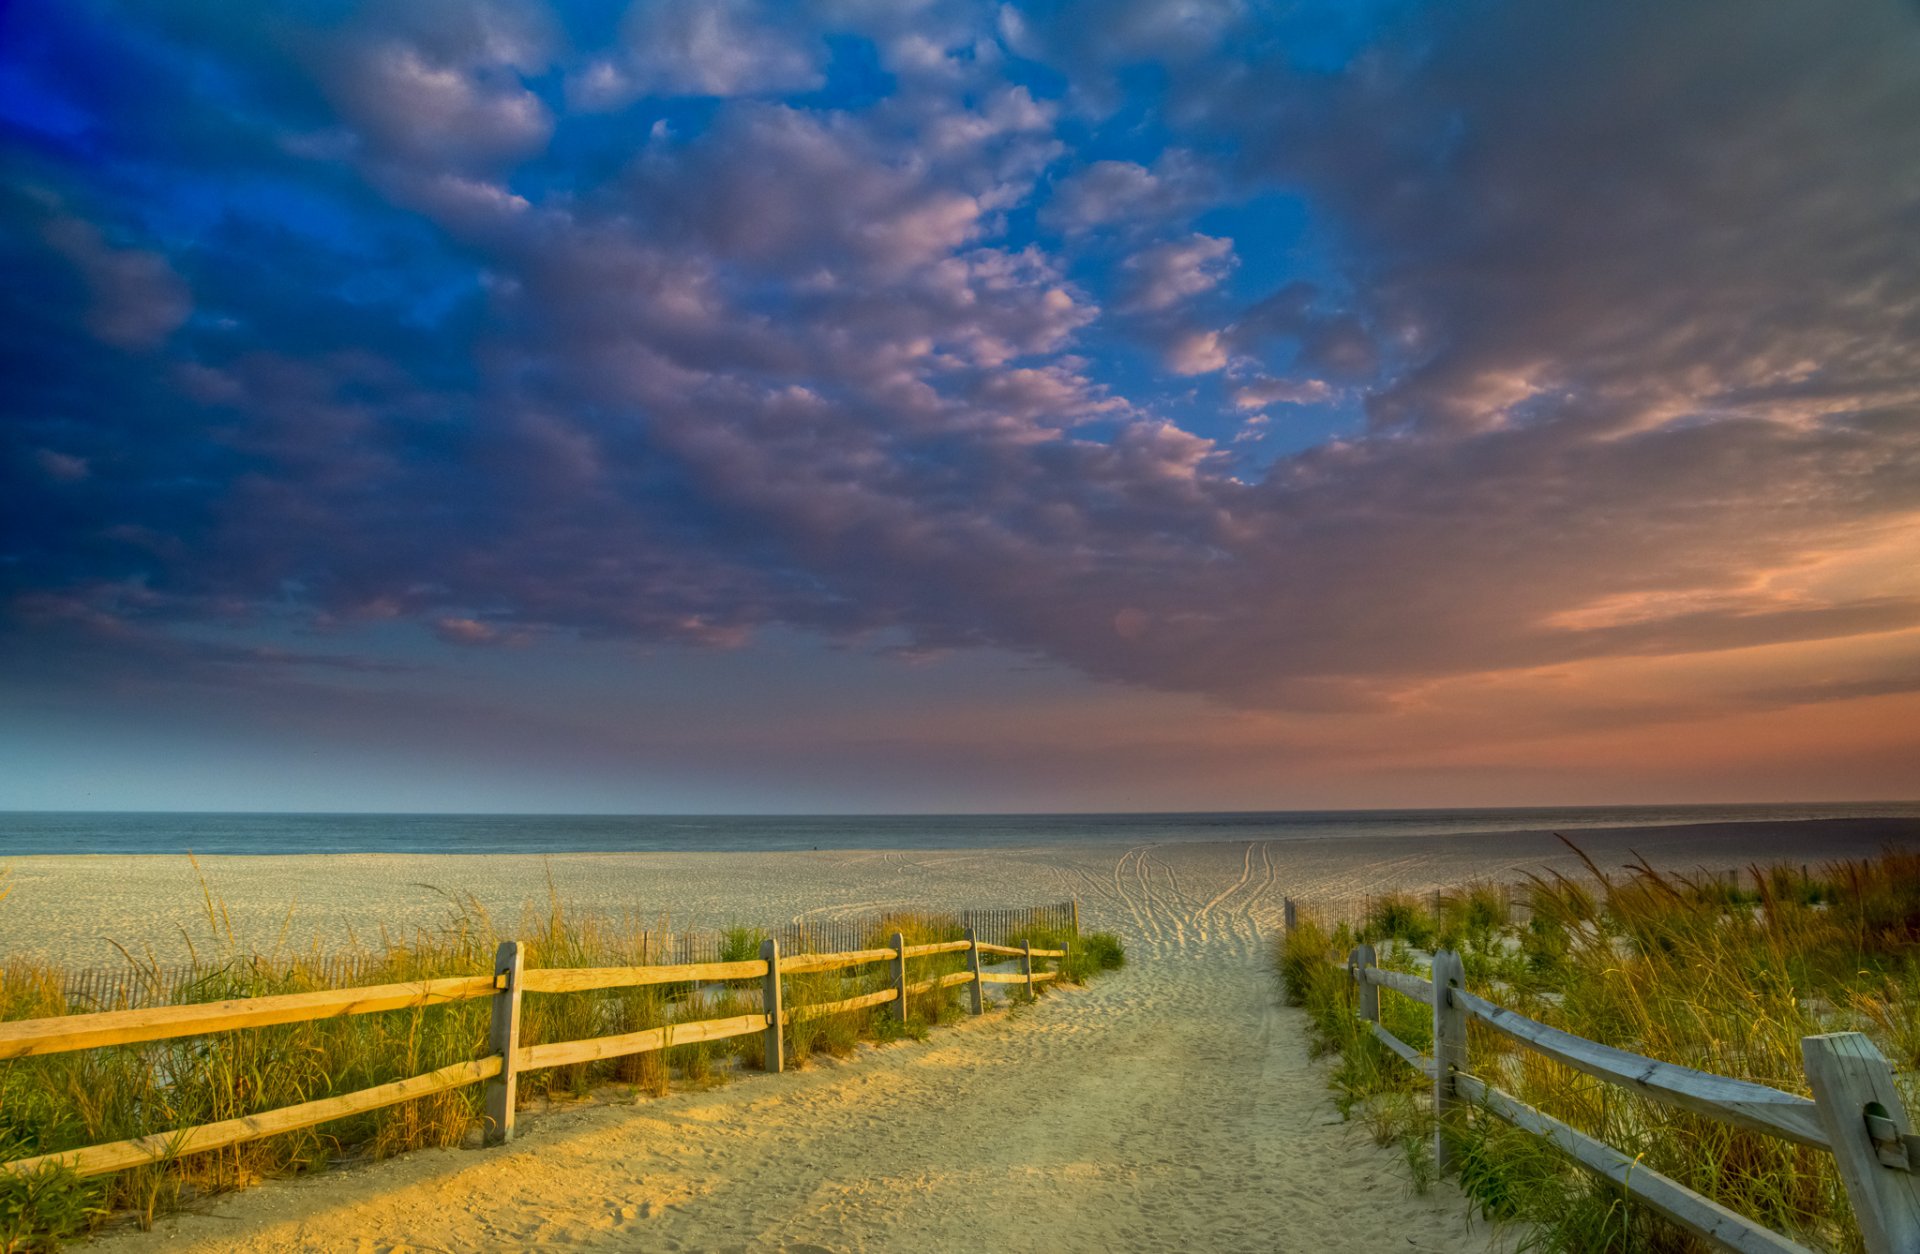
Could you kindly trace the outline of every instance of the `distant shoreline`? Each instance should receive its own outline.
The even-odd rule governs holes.
[[[1557,830],[1588,833],[1725,828],[1796,822],[1920,822],[1920,802],[1666,807],[1662,806],[1399,810],[876,816],[664,816],[35,813],[0,814],[0,858],[85,855],[314,856],[341,854],[559,856],[646,852],[730,852],[1049,848],[1065,844],[1188,843],[1255,840],[1285,842],[1510,835],[1521,840]]]
[[[1706,820],[1690,823],[1417,832],[1334,834],[1311,832],[1182,838],[1165,843],[1185,845],[1264,843],[1350,845],[1362,842],[1484,840],[1551,842],[1559,848],[1563,838],[1584,849],[1586,840],[1613,843],[1643,836],[1658,845],[1675,840],[1751,839],[1757,836],[1831,836],[1853,841],[1880,836],[1893,841],[1920,843],[1920,816],[1866,815],[1800,819]],[[418,849],[328,849],[263,852],[131,851],[16,854],[0,849],[0,866],[33,860],[106,859],[182,859],[241,861],[250,859],[503,858],[735,857],[799,853],[924,853],[977,847],[944,845],[823,845],[813,848],[715,849],[654,849],[556,848],[512,850]],[[1000,851],[1043,850],[1058,847],[1105,847],[1120,842],[1116,837],[1072,837],[1021,844],[976,846]]]
[[[907,904],[927,908],[993,907],[1080,898],[1085,925],[1115,929],[1144,944],[1152,934],[1149,909],[1198,910],[1197,883],[1260,891],[1263,912],[1287,895],[1311,906],[1399,888],[1421,890],[1481,878],[1516,880],[1538,872],[1582,873],[1581,860],[1550,829],[1292,836],[1233,828],[1206,839],[1159,839],[1143,824],[1101,839],[1027,839],[1019,843],[932,843],[922,846],[794,848],[624,851],[200,853],[196,864],[180,853],[0,855],[11,896],[0,902],[0,952],[76,966],[119,964],[113,940],[172,962],[190,946],[203,952],[220,939],[209,928],[201,878],[223,907],[241,946],[264,951],[375,945],[381,936],[446,925],[455,897],[476,901],[499,927],[512,928],[524,910],[545,910],[551,894],[568,908],[695,927],[827,917]],[[1611,872],[1641,855],[1661,868],[1726,870],[1759,861],[1810,863],[1875,854],[1889,845],[1920,847],[1920,814],[1593,827],[1567,833],[1597,865]]]

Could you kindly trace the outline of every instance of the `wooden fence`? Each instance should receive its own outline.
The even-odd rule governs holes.
[[[1379,968],[1371,945],[1353,949],[1348,962],[1358,1012],[1376,1039],[1433,1083],[1437,1163],[1443,1171],[1456,1165],[1454,1142],[1468,1103],[1552,1144],[1579,1165],[1613,1183],[1675,1224],[1726,1250],[1807,1254],[1806,1248],[1640,1164],[1636,1159],[1513,1097],[1470,1071],[1467,1028],[1469,1018],[1547,1058],[1639,1094],[1737,1127],[1832,1152],[1870,1254],[1920,1254],[1920,1149],[1886,1058],[1859,1033],[1836,1033],[1803,1038],[1803,1060],[1814,1099],[1668,1063],[1597,1043],[1548,1026],[1467,992],[1460,955],[1443,949],[1432,957],[1431,979]],[[1434,1053],[1423,1054],[1382,1027],[1377,993],[1381,987],[1432,1006]]]
[[[0,1170],[25,1173],[60,1163],[86,1178],[264,1138],[483,1082],[487,1142],[499,1144],[512,1137],[517,1077],[524,1072],[652,1052],[676,1046],[764,1032],[766,1071],[784,1070],[784,1025],[886,1004],[904,1022],[910,997],[970,984],[972,1014],[984,1013],[986,984],[1014,985],[1030,996],[1064,970],[1069,950],[1019,947],[984,940],[968,925],[964,939],[908,946],[896,930],[885,948],[784,954],[779,938],[766,938],[757,959],[606,968],[524,968],[520,941],[501,942],[492,974],[211,1002],[0,1022],[0,1060],[405,1009],[440,1006],[484,997],[492,999],[489,1046],[485,1056],[370,1088],[224,1121],[0,1163]],[[625,989],[658,985],[747,980],[761,982],[761,1012],[724,1018],[681,1022],[624,1034],[531,1045],[519,1041],[522,995]],[[844,1000],[785,1009],[782,980],[788,976],[846,969],[888,963],[889,986]],[[912,960],[950,953],[967,955],[967,970],[908,982]],[[982,922],[1017,928],[1016,916],[1033,917],[1033,911],[1005,911]],[[983,968],[1017,958],[1018,971],[998,973]],[[1038,969],[1035,960],[1054,960],[1054,970]]]
[[[1078,935],[1078,903],[1072,900],[1041,905],[938,912],[906,909],[819,919],[797,919],[770,929],[754,928],[778,940],[783,954],[856,950],[886,923],[925,926],[959,923],[990,943],[1003,944],[1010,936],[1037,931]],[[99,1010],[168,1005],[196,999],[196,988],[232,973],[226,966],[122,966],[74,969],[63,973],[60,991],[69,1004]],[[634,938],[636,954],[642,964],[694,964],[721,961],[727,947],[729,929],[660,927],[639,930]],[[377,977],[387,959],[378,952],[355,952],[295,960],[304,974],[325,987],[344,988]],[[254,958],[247,961],[271,974],[277,968],[274,958]]]

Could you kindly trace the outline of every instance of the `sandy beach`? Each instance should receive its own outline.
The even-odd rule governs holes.
[[[298,945],[432,925],[446,916],[445,891],[471,892],[502,920],[554,893],[573,906],[697,924],[866,911],[889,905],[979,906],[1079,897],[1084,927],[1119,931],[1132,959],[1126,970],[1010,1018],[1003,1013],[937,1032],[929,1042],[864,1049],[851,1060],[632,1105],[612,1093],[593,1104],[530,1112],[522,1139],[502,1151],[437,1150],[308,1179],[267,1183],[156,1227],[102,1238],[105,1250],[809,1249],[1486,1250],[1495,1238],[1448,1185],[1413,1197],[1398,1156],[1338,1119],[1296,1013],[1278,1007],[1263,956],[1288,894],[1310,905],[1392,887],[1418,888],[1577,862],[1549,832],[1497,836],[882,852],[599,854],[537,858],[386,855],[209,859],[201,865],[245,942]],[[13,896],[0,907],[0,947],[83,965],[107,960],[106,937],[168,947],[207,929],[198,886],[185,858],[46,858],[11,860]],[[1813,862],[1920,842],[1915,820],[1843,820],[1585,831],[1580,843],[1605,868],[1641,853],[1660,865],[1722,868],[1775,858]]]

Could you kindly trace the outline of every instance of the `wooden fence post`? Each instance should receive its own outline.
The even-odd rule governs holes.
[[[502,1056],[502,1069],[498,1075],[488,1080],[484,1092],[485,1119],[484,1142],[490,1145],[504,1144],[513,1134],[517,1087],[517,1057],[522,994],[521,987],[523,956],[518,940],[506,940],[498,945],[495,964],[495,991],[491,1000],[490,1052]]]
[[[890,943],[895,952],[892,964],[896,992],[895,1007],[895,1018],[904,1024],[907,1017],[907,991],[905,941],[902,933],[896,931],[892,934]]]
[[[1441,950],[1432,955],[1431,978],[1433,993],[1434,1089],[1433,1107],[1436,1120],[1436,1167],[1444,1174],[1457,1166],[1454,1137],[1465,1107],[1454,1083],[1454,1073],[1467,1069],[1467,1032],[1464,1011],[1453,1003],[1450,991],[1464,986],[1464,969],[1459,954],[1449,950]]]
[[[1865,1035],[1848,1032],[1806,1037],[1802,1044],[1806,1073],[1818,1107],[1818,1116],[1827,1135],[1869,1254],[1913,1254],[1920,1249],[1920,1138],[1916,1138],[1886,1060]]]
[[[1023,941],[1023,950],[1021,972],[1025,978],[1025,987],[1029,1001],[1034,999],[1036,995],[1036,988],[1033,976],[1032,942],[1030,938]]]
[[[968,969],[972,979],[969,986],[971,998],[971,1013],[978,1016],[984,1013],[983,994],[983,983],[981,977],[981,961],[979,945],[974,928],[968,926],[965,930],[965,939],[969,942],[968,957]]]
[[[1077,938],[1080,934],[1080,922],[1077,895],[1071,901],[1071,922],[1072,934]]]
[[[1372,945],[1363,943],[1355,948],[1350,956],[1349,965],[1357,991],[1358,1009],[1361,1018],[1377,1024],[1380,1020],[1378,987],[1363,978],[1364,969],[1375,965],[1377,955]]]
[[[779,961],[779,943],[770,937],[762,942],[761,956],[768,966],[763,985],[763,1011],[768,1017],[764,1049],[763,1070],[773,1073],[782,1073],[784,1065],[783,1000]]]
[[[1283,898],[1283,925],[1285,930],[1289,932],[1295,929],[1297,921],[1297,910],[1295,900],[1289,896]]]

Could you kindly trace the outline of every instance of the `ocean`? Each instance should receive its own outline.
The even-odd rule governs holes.
[[[1112,813],[993,815],[678,816],[256,813],[0,812],[0,857],[45,854],[179,854],[228,855],[373,853],[446,854],[843,849],[919,849],[1311,839],[1449,834],[1864,817],[1920,818],[1920,802],[1185,813]]]

